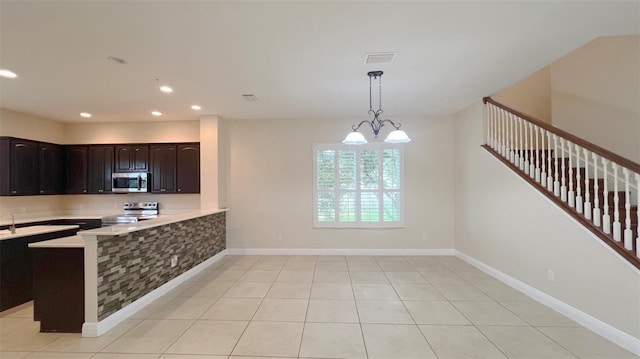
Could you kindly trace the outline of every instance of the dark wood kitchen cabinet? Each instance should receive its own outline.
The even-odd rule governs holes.
[[[66,146],[66,193],[73,194],[84,194],[88,193],[88,146],[81,146],[73,145],[71,146]]]
[[[167,144],[165,145],[154,145],[150,146],[151,168],[151,178],[152,182],[151,191],[155,193],[176,193],[176,174],[177,168],[176,164],[177,156],[177,145],[173,144]]]
[[[0,139],[0,195],[25,195],[48,194],[58,194],[64,192],[64,153],[61,145],[15,138],[6,137]]]
[[[38,143],[39,163],[39,194],[57,194],[64,193],[65,174],[64,171],[64,150],[62,146],[49,143]]]
[[[112,193],[112,176],[114,164],[114,146],[88,146],[88,193]]]
[[[149,172],[149,145],[115,145],[115,172]]]
[[[28,244],[41,241],[75,235],[79,229],[67,229],[59,231],[29,236],[6,239],[0,240],[0,311],[10,308],[29,301],[33,299],[33,281],[32,258],[31,252],[29,251]]]
[[[193,143],[189,144],[178,144],[177,149],[177,192],[182,193],[200,193],[200,145],[197,143]]]
[[[14,138],[1,138],[0,143],[0,195],[33,195],[38,193],[39,183],[38,178],[39,174],[38,159],[38,142]]]

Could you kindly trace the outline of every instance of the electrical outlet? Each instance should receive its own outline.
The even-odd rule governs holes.
[[[276,237],[277,240],[280,241],[281,241],[283,237],[281,233],[278,233]]]
[[[429,240],[428,239],[428,237],[427,233],[424,233],[422,236],[422,240],[425,241]]]
[[[173,255],[171,258],[171,268],[176,267],[178,263],[178,257],[177,255]]]
[[[555,272],[552,270],[548,270],[547,273],[547,277],[548,281],[555,282]]]

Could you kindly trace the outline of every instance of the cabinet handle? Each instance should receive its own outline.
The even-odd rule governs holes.
[[[105,191],[101,189],[99,190],[98,191],[98,192],[102,192]]]
[[[44,193],[44,191],[42,190],[40,190],[40,193]]]
[[[13,192],[12,190],[12,193],[16,193],[18,192],[14,190]]]
[[[178,189],[178,192],[182,191],[180,190],[182,189]]]
[[[82,191],[86,193],[88,191],[85,189]]]

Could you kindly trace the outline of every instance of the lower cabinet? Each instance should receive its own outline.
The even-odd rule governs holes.
[[[7,239],[0,241],[0,311],[25,303],[33,299],[33,291],[32,293],[33,282],[32,255],[27,244],[41,241],[75,235],[79,229],[70,229],[61,231],[29,236]]]
[[[33,259],[33,270],[34,320],[40,322],[40,332],[58,332],[81,333],[84,320],[84,248],[31,248]]]

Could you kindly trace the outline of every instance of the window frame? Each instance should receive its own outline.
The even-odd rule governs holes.
[[[313,228],[365,228],[376,229],[405,228],[405,210],[406,204],[405,200],[404,145],[378,142],[356,146],[339,143],[313,143],[313,197],[312,201],[313,209]],[[318,150],[335,150],[334,165],[334,188],[328,192],[334,193],[335,221],[318,221],[318,193],[323,191],[318,188]],[[361,188],[360,171],[360,163],[361,153],[366,150],[376,150],[379,158],[378,189],[374,190]],[[338,155],[339,150],[356,150],[355,162],[355,173],[356,190],[345,190],[339,188]],[[384,175],[383,154],[385,149],[395,149],[399,151],[399,173],[400,177],[398,190],[392,189],[385,189],[382,184]],[[378,192],[379,221],[363,221],[359,218],[360,210],[360,199],[363,192]],[[356,221],[339,221],[340,216],[338,194],[342,192],[354,192],[356,196],[355,202],[356,216]],[[400,221],[384,221],[384,192],[398,192],[401,205],[399,209]]]

